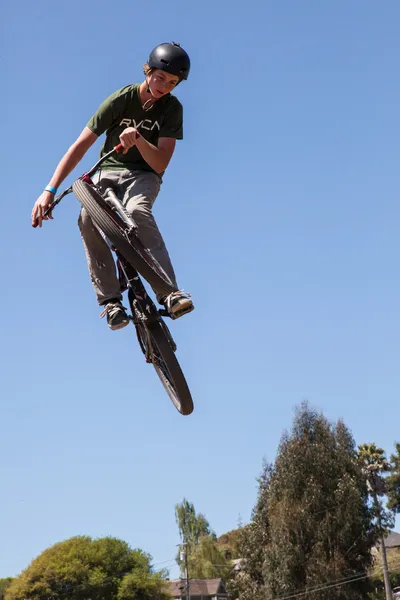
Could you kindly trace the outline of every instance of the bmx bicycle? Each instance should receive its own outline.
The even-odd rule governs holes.
[[[127,291],[128,300],[130,311],[129,318],[135,327],[138,341],[147,363],[152,364],[161,382],[177,410],[183,415],[191,414],[194,408],[192,396],[176,355],[177,346],[163,317],[176,318],[183,313],[173,316],[164,309],[157,309],[140,278],[141,275],[148,283],[167,295],[177,290],[170,278],[148,249],[140,242],[137,225],[118,198],[111,186],[102,192],[91,179],[107,158],[114,153],[122,152],[123,148],[121,143],[99,159],[91,169],[80,177],[67,189],[57,196],[44,213],[47,217],[66,195],[73,192],[116,256],[116,265],[122,292]]]

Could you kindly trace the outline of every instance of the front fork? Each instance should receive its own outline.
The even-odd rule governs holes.
[[[114,191],[111,187],[107,187],[103,195],[103,196],[107,202],[120,216],[129,228],[128,233],[137,232],[137,227],[136,223],[118,198]]]
[[[149,311],[148,316],[144,310],[137,312],[142,312],[141,317],[142,325],[147,329],[150,322],[159,322],[174,352],[176,352],[177,348],[176,344],[167,326],[161,317],[164,316],[172,317],[166,310],[157,310],[149,297]],[[109,205],[117,211],[128,227],[128,235],[133,233],[137,236],[137,225],[131,216],[120,201],[112,188],[108,186],[103,195]],[[143,301],[146,299],[142,297],[142,291],[134,289],[139,286],[134,284],[140,279],[136,271],[132,279],[129,275],[120,257],[118,257],[118,267],[121,271],[125,280],[128,291],[128,295],[131,306],[133,321],[136,327],[137,318],[135,309],[136,295]],[[146,330],[148,343],[152,343]],[[147,360],[149,348],[147,348],[146,357]],[[148,295],[143,287],[143,292]]]

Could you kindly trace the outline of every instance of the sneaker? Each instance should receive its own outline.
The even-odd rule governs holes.
[[[119,301],[113,301],[115,302],[110,302],[105,305],[104,309],[100,315],[103,318],[105,315],[107,318],[108,327],[112,330],[117,330],[121,329],[129,324],[129,318],[126,312],[126,310]]]
[[[191,311],[194,310],[194,306],[190,296],[190,294],[185,293],[182,291],[177,291],[168,295],[163,301],[163,303],[170,316],[175,319],[178,318]]]

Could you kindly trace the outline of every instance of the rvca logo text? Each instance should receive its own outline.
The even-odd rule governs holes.
[[[160,131],[160,126],[157,120],[153,122],[149,119],[143,119],[137,123],[134,118],[130,119],[126,118],[121,121],[119,125],[122,126],[133,127],[136,129],[142,129],[146,130],[151,131],[156,128]]]

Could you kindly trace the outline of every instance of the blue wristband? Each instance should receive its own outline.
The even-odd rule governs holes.
[[[45,191],[48,191],[54,194],[56,194],[57,190],[57,188],[53,186],[49,185],[47,185],[45,189]]]

